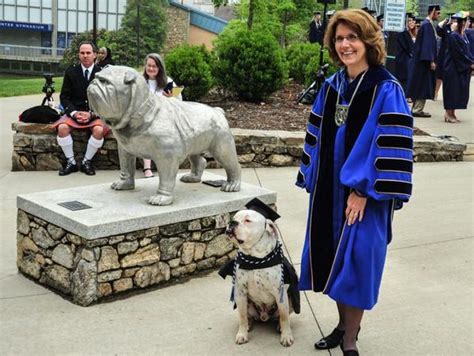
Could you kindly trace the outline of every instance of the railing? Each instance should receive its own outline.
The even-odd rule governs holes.
[[[58,62],[61,60],[64,53],[64,49],[60,48],[43,47],[27,46],[20,45],[0,44],[0,59],[21,60],[35,61],[42,62]]]

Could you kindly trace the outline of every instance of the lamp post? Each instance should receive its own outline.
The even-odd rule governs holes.
[[[137,0],[137,5],[136,12],[137,10],[136,34],[136,65],[138,68],[140,61],[139,41],[140,39],[140,4],[139,0]]]
[[[93,42],[96,47],[97,45],[97,0],[93,0]]]

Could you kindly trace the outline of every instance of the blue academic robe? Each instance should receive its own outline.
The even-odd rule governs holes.
[[[341,94],[340,103],[348,104],[361,76],[349,84],[343,68],[331,77],[321,87],[309,118],[301,164],[296,184],[310,193],[310,202],[305,240],[302,256],[299,286],[301,290],[322,291],[336,301],[363,309],[371,309],[377,301],[388,244],[391,239],[391,224],[393,209],[398,208],[410,198],[412,186],[411,180],[413,157],[413,120],[406,102],[403,91],[396,79],[382,66],[369,68],[350,107],[347,122],[338,127],[335,123],[334,116],[338,89]],[[348,227],[344,214],[349,193],[355,189],[368,197],[363,220]]]
[[[444,67],[443,94],[443,102],[445,110],[466,109],[469,99],[469,91],[471,75],[471,69],[474,59],[470,52],[468,44],[468,40],[456,32],[452,32],[447,39],[447,47],[445,56]]]
[[[422,23],[417,35],[417,37],[414,45],[412,67],[410,71],[411,75],[408,81],[407,97],[414,99],[433,99],[435,91],[436,73],[430,68],[431,62],[436,62],[437,56],[437,41],[435,31],[431,21],[425,19]]]
[[[407,91],[407,81],[409,77],[409,73],[411,61],[413,56],[414,43],[410,34],[407,30],[406,30],[397,34],[395,65],[396,63],[395,75],[399,81],[402,87],[405,92]]]

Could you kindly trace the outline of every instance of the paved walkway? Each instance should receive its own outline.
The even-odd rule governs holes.
[[[59,177],[56,172],[10,172],[11,143],[12,135],[10,125],[20,110],[41,102],[41,96],[0,99],[0,227],[0,354],[5,355],[146,355],[150,354],[171,355],[342,355],[340,350],[315,352],[313,342],[332,330],[336,323],[336,307],[328,297],[310,292],[302,294],[302,314],[290,316],[296,344],[287,349],[280,346],[278,335],[272,326],[257,324],[250,334],[250,343],[236,346],[233,341],[237,328],[237,315],[229,303],[230,280],[223,280],[215,273],[179,284],[124,299],[85,308],[77,306],[18,274],[16,266],[16,194],[114,181],[119,173],[115,171],[101,171],[93,178],[77,173],[67,177]],[[413,200],[395,215],[394,238],[389,250],[379,304],[364,317],[358,345],[362,355],[474,355],[473,305],[474,295],[474,242],[473,203],[474,162],[452,162],[448,163],[417,163],[415,167]],[[298,271],[304,234],[308,196],[293,185],[297,168],[265,169],[243,169],[243,180],[278,191],[278,209],[282,216],[279,222],[287,252]],[[434,115],[432,119],[416,119],[416,125],[431,133],[457,136],[464,141],[474,143],[472,126],[473,110],[459,112],[463,124],[451,125],[442,123],[442,102],[430,102],[426,108]]]

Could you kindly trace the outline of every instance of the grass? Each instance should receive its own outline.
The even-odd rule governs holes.
[[[26,95],[38,94],[42,94],[42,89],[45,83],[45,79],[42,77],[30,77],[14,75],[8,75],[2,74],[0,77],[0,97],[8,97]],[[59,93],[62,87],[63,77],[58,76],[53,78],[55,91]]]

